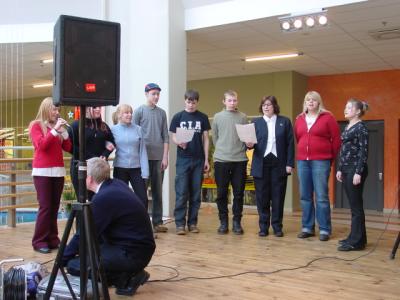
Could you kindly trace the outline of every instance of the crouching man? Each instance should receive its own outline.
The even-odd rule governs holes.
[[[144,269],[150,261],[155,250],[155,245],[151,223],[147,212],[142,202],[125,183],[117,179],[110,179],[110,168],[108,162],[100,158],[95,157],[87,160],[87,176],[86,181],[87,189],[95,193],[91,205],[95,229],[100,243],[100,253],[108,284],[116,286],[116,294],[123,295],[133,295],[139,286],[144,284],[151,276]],[[77,232],[73,237],[64,252],[63,258],[69,272],[73,275],[79,275],[79,257],[75,257],[79,251],[79,235]]]

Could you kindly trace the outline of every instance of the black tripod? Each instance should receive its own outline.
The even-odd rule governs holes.
[[[391,259],[394,259],[398,248],[400,243],[400,232],[399,232],[393,248],[390,256]]]
[[[101,264],[99,247],[93,223],[90,202],[86,202],[86,171],[85,152],[86,148],[85,143],[85,118],[86,106],[81,104],[80,108],[79,131],[79,153],[78,176],[79,185],[78,194],[78,203],[73,203],[72,207],[72,211],[68,219],[66,226],[55,261],[50,277],[44,298],[46,300],[50,299],[57,273],[60,269],[73,299],[77,299],[66,274],[62,264],[62,260],[70,232],[75,218],[77,218],[80,234],[79,240],[80,274],[80,299],[87,299],[88,269],[86,259],[87,254],[89,261],[93,297],[91,299],[99,300],[101,293],[99,287],[99,279],[101,284],[102,297],[106,300],[110,299],[108,291],[108,287],[104,270]]]

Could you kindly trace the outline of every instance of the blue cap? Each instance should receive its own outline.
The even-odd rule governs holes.
[[[153,90],[155,89],[161,91],[161,89],[158,84],[154,83],[149,83],[145,85],[145,92],[150,92],[148,91]]]

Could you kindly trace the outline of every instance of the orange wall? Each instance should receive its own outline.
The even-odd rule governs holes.
[[[343,116],[343,111],[347,99],[354,97],[368,102],[370,109],[363,118],[366,120],[384,120],[384,209],[391,210],[398,200],[399,172],[399,139],[400,135],[399,131],[400,107],[400,70],[389,71],[383,71],[321,76],[310,77],[308,83],[308,89],[318,91],[322,96],[325,107],[334,114],[338,121],[345,120]]]

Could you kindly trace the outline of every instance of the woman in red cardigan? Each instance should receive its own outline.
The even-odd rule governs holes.
[[[296,118],[294,129],[297,142],[297,153],[296,157],[297,161],[302,211],[302,230],[297,238],[307,238],[315,235],[315,217],[319,225],[319,239],[322,241],[328,241],[332,230],[331,224],[330,205],[328,194],[328,182],[331,164],[335,159],[340,147],[340,131],[337,122],[332,114],[324,108],[321,96],[316,91],[310,91],[305,96],[303,107],[303,112]],[[315,205],[314,202],[314,192],[315,194]]]
[[[34,154],[32,170],[33,181],[36,190],[39,203],[39,209],[37,217],[34,235],[32,239],[32,245],[34,250],[41,253],[50,253],[51,249],[57,249],[60,242],[58,235],[57,218],[61,195],[63,190],[65,171],[62,150],[67,151],[71,151],[72,145],[67,132],[63,126],[68,123],[59,116],[59,108],[53,105],[52,98],[48,97],[41,102],[36,119],[31,122],[29,126],[29,134],[34,147]]]

